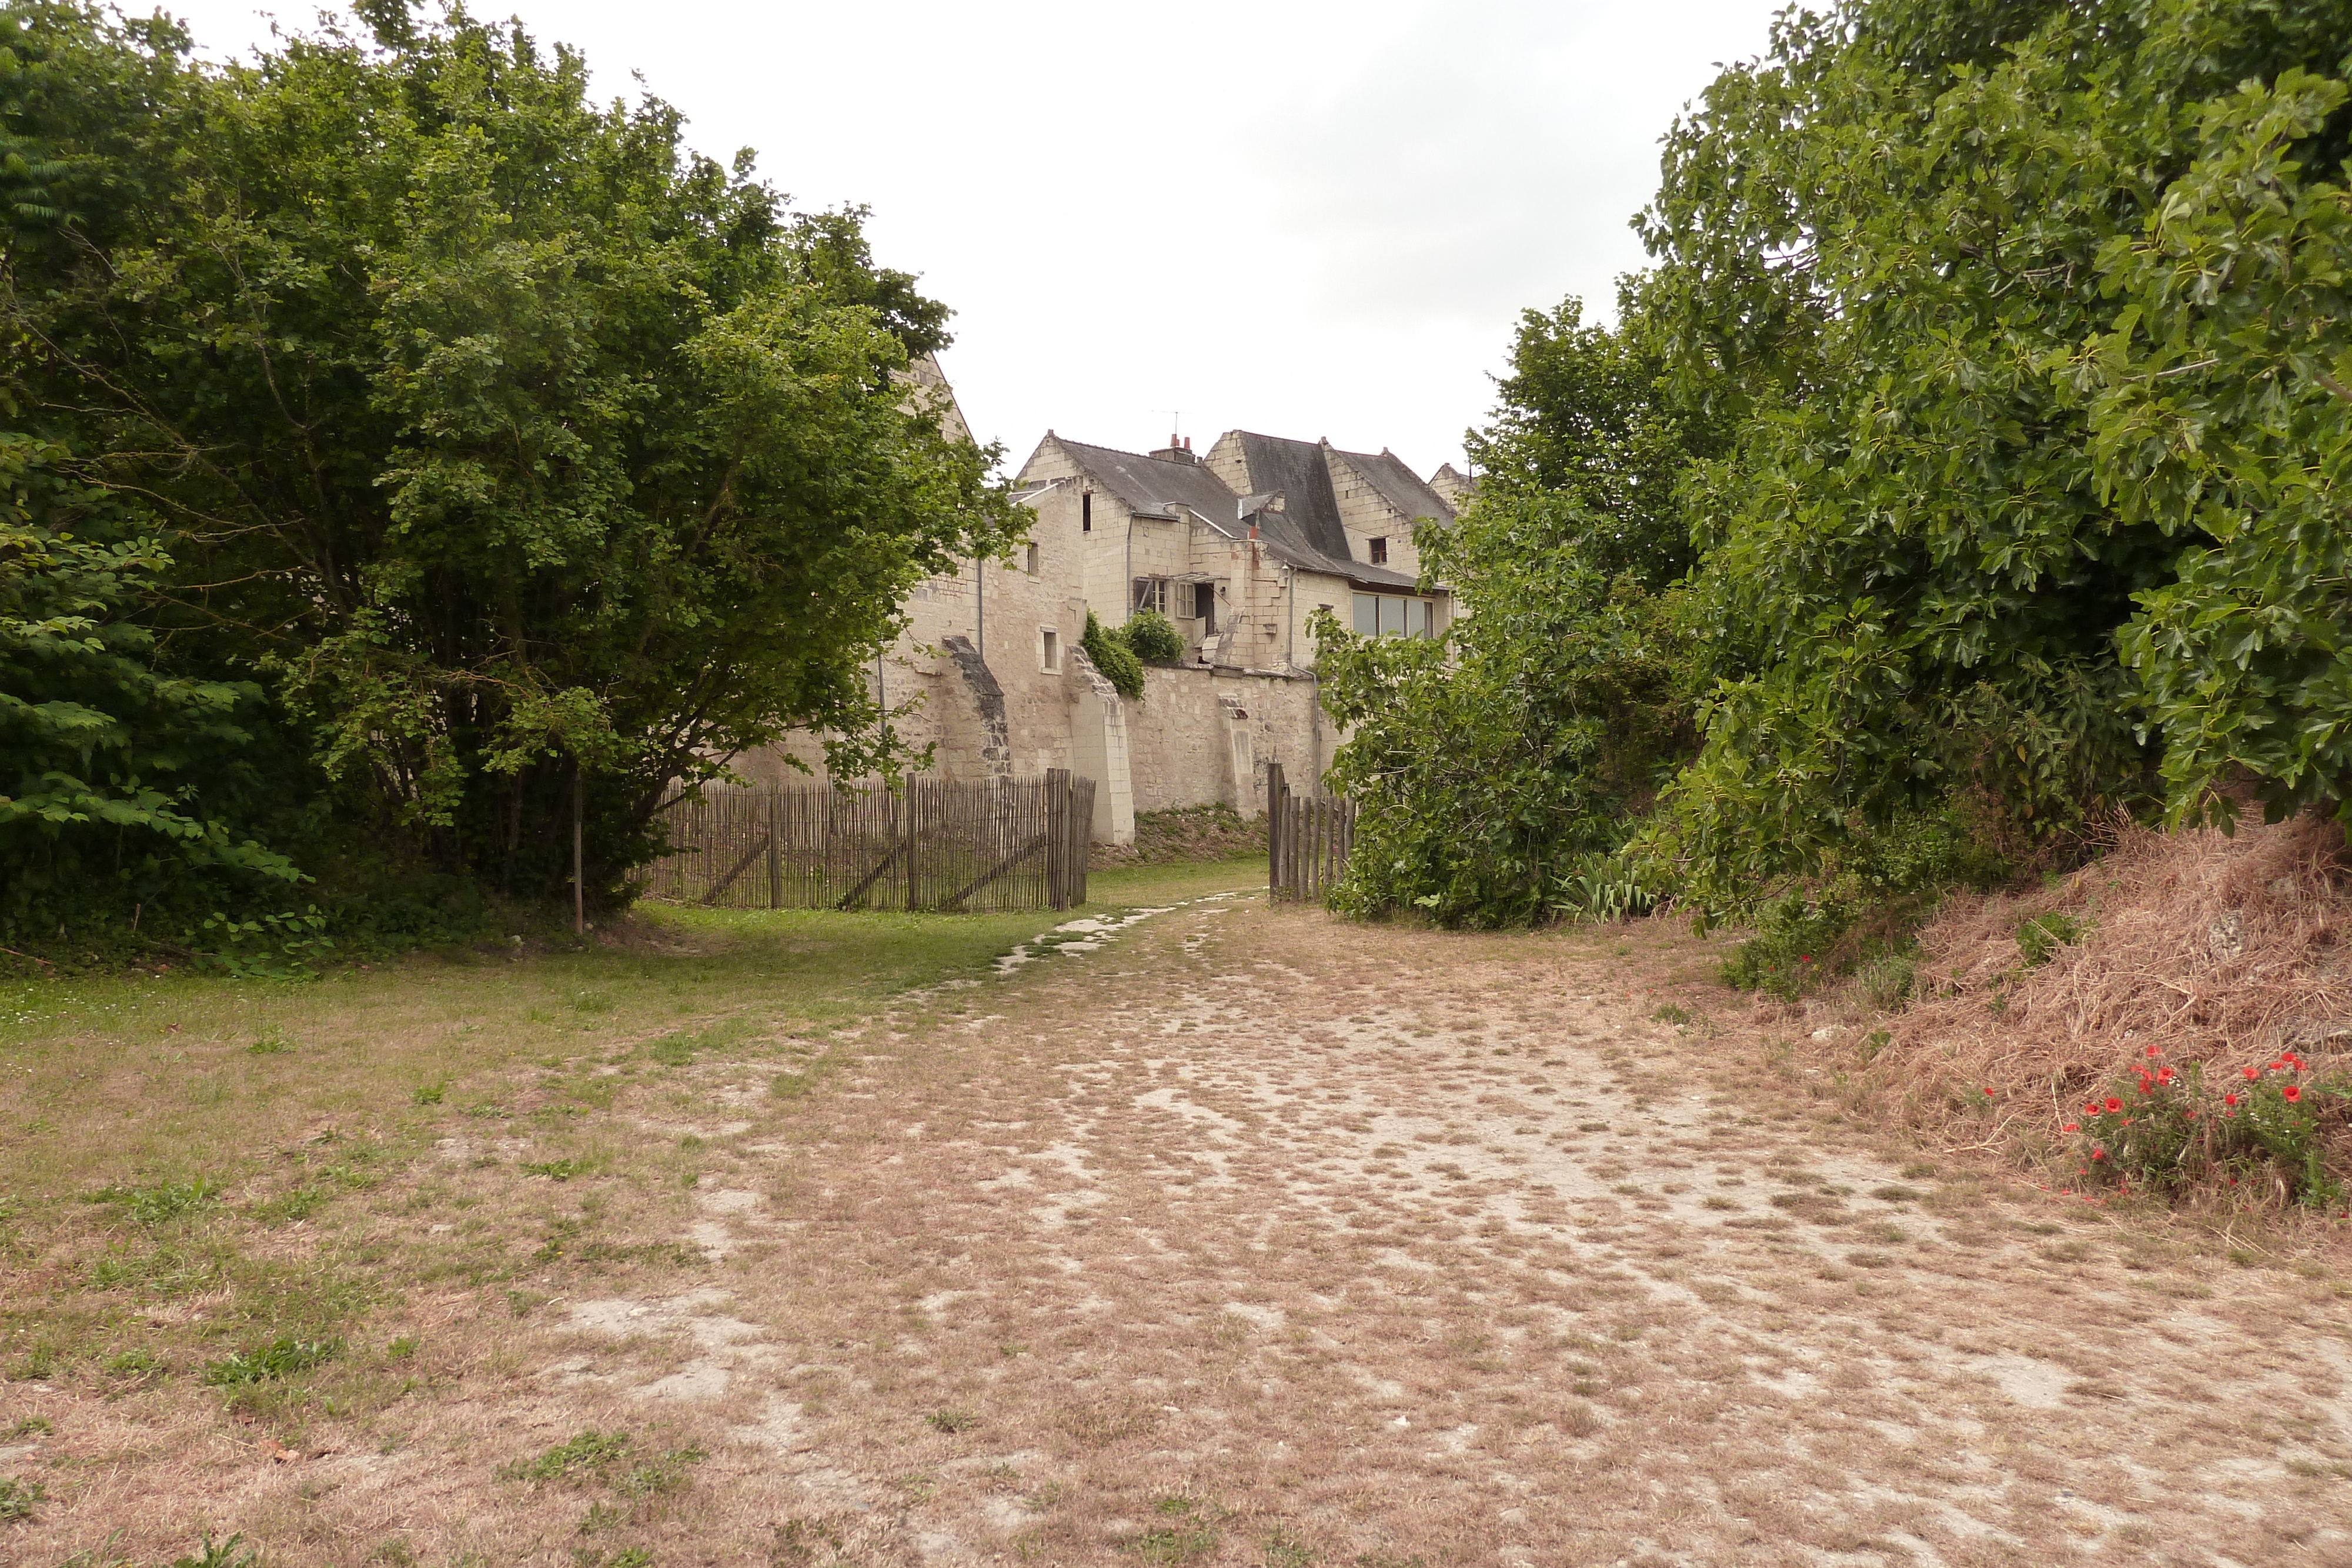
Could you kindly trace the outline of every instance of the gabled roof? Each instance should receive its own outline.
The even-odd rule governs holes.
[[[1174,519],[1180,506],[1230,529],[1237,526],[1237,496],[1213,473],[1195,463],[1177,462],[1054,438],[1087,474],[1139,516]]]
[[[1454,507],[1391,453],[1385,450],[1377,455],[1338,452],[1394,507],[1408,520],[1450,521],[1455,515]]]
[[[1350,549],[1319,444],[1237,431],[1252,493],[1283,492],[1286,517],[1295,527],[1305,547],[1339,562],[1350,562]]]
[[[1356,585],[1409,592],[1416,589],[1416,578],[1390,568],[1360,562],[1343,554],[1336,558],[1311,547],[1294,513],[1269,510],[1257,513],[1253,520],[1259,526],[1259,536],[1271,556],[1298,570],[1343,578]]]
[[[1353,559],[1320,444],[1239,432],[1253,491],[1246,502],[1213,472],[1201,464],[1180,462],[1082,444],[1049,435],[1087,476],[1139,517],[1175,519],[1185,510],[1239,538],[1254,521],[1269,555],[1300,570],[1342,578],[1359,586],[1410,592],[1417,587],[1412,575]],[[1412,477],[1396,459],[1347,456],[1366,465],[1384,461]],[[1021,493],[1024,500],[1043,492],[1042,485]],[[1282,510],[1267,509],[1277,492],[1282,497]],[[1441,508],[1421,515],[1451,517]],[[1372,479],[1388,495],[1381,478]]]

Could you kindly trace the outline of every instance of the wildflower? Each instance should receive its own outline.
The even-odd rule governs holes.
[[[2064,1124],[2062,1130],[2065,1133],[2072,1134],[2079,1131],[2079,1124],[2071,1122]]]
[[[2157,1082],[2161,1084],[2170,1084],[2177,1076],[2173,1069],[2167,1067],[2159,1070],[2157,1078]]]
[[[2123,1103],[2120,1098],[2109,1097],[2105,1103],[2105,1110],[2109,1113],[2120,1113],[2123,1108]]]
[[[2253,1081],[2259,1078],[2261,1071],[2253,1067],[2247,1067],[2242,1070],[2245,1080]]]
[[[2095,1162],[2104,1160],[2105,1156],[2105,1152],[2103,1146],[2095,1146],[2091,1157]]]
[[[2160,1048],[2154,1044],[2149,1044],[2145,1051],[2146,1056],[2151,1060],[2160,1055]]]
[[[2224,1095],[2225,1105],[2233,1107],[2240,1103],[2240,1096],[2233,1092]]]
[[[2284,1061],[2274,1061],[2267,1064],[2268,1070],[2273,1071],[2283,1072],[2292,1071]]]
[[[1983,1087],[1982,1092],[1986,1097],[1990,1098],[1995,1097],[1995,1091],[1990,1087]]]
[[[2291,1084],[2284,1087],[2282,1092],[2284,1099],[2291,1103],[2299,1102],[2302,1095],[2301,1086]]]
[[[1810,955],[1801,955],[1799,961],[1801,964],[1810,964],[1811,959]]]

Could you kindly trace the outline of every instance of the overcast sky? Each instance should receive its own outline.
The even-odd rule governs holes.
[[[752,146],[762,175],[804,207],[868,204],[877,256],[912,273],[957,311],[945,366],[973,428],[1019,463],[1048,427],[1087,443],[1149,450],[1179,427],[1201,447],[1232,426],[1372,450],[1389,446],[1423,473],[1460,457],[1463,428],[1484,420],[1517,311],[1578,293],[1606,315],[1616,276],[1643,260],[1627,222],[1654,187],[1659,137],[1724,63],[1757,55],[1779,0],[1193,0],[1166,5],[709,0],[475,0],[478,15],[520,15],[536,35],[582,48],[604,97],[648,89],[683,110],[694,145],[721,159]],[[167,0],[210,55],[235,54],[268,39],[269,23],[254,0]],[[288,26],[308,26],[316,0],[267,6]]]

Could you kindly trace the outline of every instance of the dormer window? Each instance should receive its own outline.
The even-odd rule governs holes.
[[[1384,536],[1369,539],[1369,558],[1371,564],[1380,565],[1387,564],[1389,557],[1389,540]]]

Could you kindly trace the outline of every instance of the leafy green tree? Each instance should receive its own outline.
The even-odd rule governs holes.
[[[2227,813],[2232,780],[2250,777],[2273,818],[2317,803],[2352,823],[2352,199],[2344,178],[2347,83],[2291,68],[2200,106],[2194,159],[2139,234],[2118,235],[2099,258],[2105,284],[2121,304],[2110,329],[2062,367],[2090,395],[2096,480],[2118,512],[2189,541],[2169,580],[2145,592],[2121,643],[2147,723],[2164,740],[2163,777],[2176,817]]]
[[[155,669],[152,635],[132,617],[172,562],[118,496],[77,480],[62,451],[18,433],[0,431],[0,930],[12,930],[38,915],[60,917],[115,903],[149,904],[185,891],[189,877],[221,872],[291,882],[291,863],[248,840],[235,840],[205,804],[253,781],[239,753],[253,738],[239,718],[259,706],[254,685],[195,680]]]
[[[1717,451],[1725,439],[1720,419],[1696,399],[1670,397],[1661,384],[1666,362],[1649,335],[1637,279],[1621,287],[1619,330],[1583,324],[1581,301],[1571,296],[1551,312],[1524,311],[1510,352],[1510,373],[1498,381],[1499,402],[1488,426],[1467,433],[1465,444],[1486,492],[1572,497],[1596,530],[1578,542],[1590,563],[1609,577],[1628,572],[1654,591],[1685,573],[1694,559],[1687,513],[1675,492],[1692,457]]]
[[[1631,821],[1686,745],[1690,691],[1675,619],[1680,595],[1652,596],[1627,574],[1611,580],[1584,553],[1608,523],[1570,496],[1539,493],[1484,497],[1452,528],[1425,527],[1416,535],[1426,575],[1453,584],[1474,609],[1442,639],[1353,637],[1326,612],[1313,622],[1324,707],[1354,733],[1335,758],[1329,782],[1359,804],[1357,837],[1336,907],[1364,915],[1418,907],[1445,925],[1517,925],[1553,917],[1579,903],[1577,883],[1622,841]]]
[[[1720,679],[1706,707],[1704,750],[1678,784],[1650,848],[1701,902],[1740,899],[1782,877],[1816,873],[1850,845],[1921,810],[1960,800],[2021,842],[2070,831],[2090,812],[2143,797],[2154,758],[2133,731],[2134,686],[2173,703],[2165,730],[2192,729],[2217,710],[2148,668],[2134,683],[2117,658],[2117,638],[2144,604],[2153,629],[2135,647],[2187,652],[2203,590],[2171,591],[2181,517],[2128,497],[2130,455],[2100,452],[2097,377],[2081,369],[2082,351],[2150,319],[2118,285],[2137,241],[2168,210],[2199,149],[2201,105],[2296,66],[2336,67],[2352,47],[2352,13],[2296,0],[1859,1],[1782,16],[1767,59],[1726,72],[1669,138],[1661,192],[1642,224],[1658,267],[1644,291],[1650,319],[1679,393],[1736,423],[1733,445],[1686,480]],[[2265,670],[2237,689],[2266,705]],[[2340,316],[2309,332],[2340,343]],[[2210,777],[2183,763],[2176,789]]]
[[[683,149],[678,114],[659,101],[593,106],[580,57],[452,9],[436,22],[382,0],[364,8],[372,38],[327,26],[245,65],[197,67],[177,30],[53,3],[12,7],[10,48],[41,81],[6,127],[65,219],[37,245],[11,243],[3,325],[33,347],[20,370],[34,432],[103,459],[93,479],[147,498],[169,558],[148,616],[174,670],[264,681],[343,821],[532,896],[555,890],[567,871],[571,795],[583,791],[593,885],[612,891],[656,848],[663,797],[796,727],[833,733],[839,770],[891,769],[898,761],[866,672],[909,587],[964,555],[1002,550],[1018,526],[981,449],[945,439],[901,380],[910,357],[941,345],[946,310],[870,257],[856,212],[797,215],[768,187]]]

